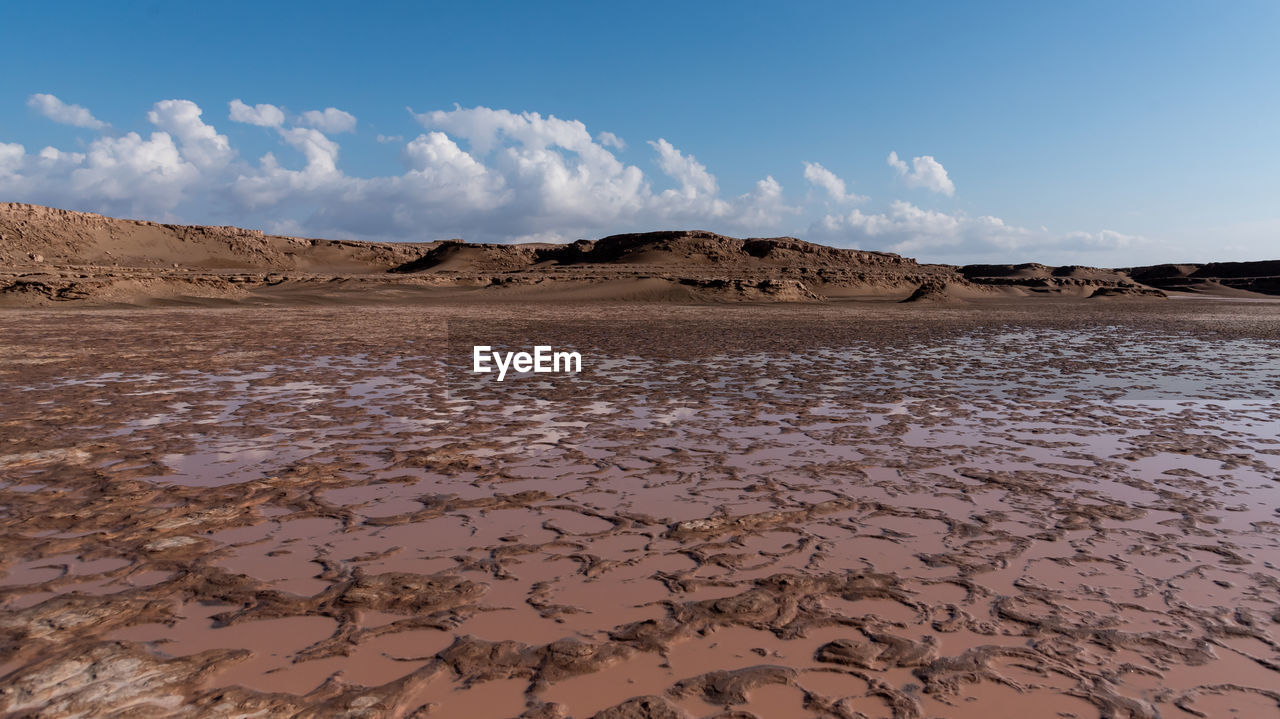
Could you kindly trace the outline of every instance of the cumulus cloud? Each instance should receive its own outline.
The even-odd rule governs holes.
[[[718,197],[719,189],[717,179],[691,155],[686,155],[663,138],[648,143],[658,152],[658,164],[663,173],[678,183],[679,187],[665,190],[659,196],[663,201],[663,207],[668,214],[685,214],[700,213],[709,218],[718,218],[731,212],[730,204]]]
[[[816,208],[813,196],[790,201],[782,183],[769,174],[740,194],[723,194],[718,178],[696,157],[662,137],[648,142],[654,168],[649,173],[613,154],[622,143],[607,132],[590,133],[582,122],[537,113],[475,107],[412,114],[423,130],[410,139],[380,135],[377,140],[400,145],[401,171],[381,176],[355,178],[342,171],[342,146],[330,136],[345,125],[302,115],[291,119],[276,105],[230,102],[231,120],[274,129],[280,148],[255,160],[242,157],[227,136],[205,120],[201,107],[187,99],[157,101],[146,115],[150,130],[99,137],[76,151],[47,147],[31,154],[21,143],[0,141],[0,195],[12,200],[169,221],[228,223],[312,236],[404,240],[462,237],[476,241],[565,240],[662,227],[689,227],[750,236],[793,233],[827,208],[801,237],[838,245],[889,250],[931,259],[954,258],[972,262],[988,256],[1006,262],[1017,252],[1046,261],[1052,254],[1099,258],[1121,250],[1141,250],[1147,240],[1115,231],[1058,235],[1011,225],[996,217],[940,212],[898,200],[879,211],[848,210],[831,204],[865,200],[849,192],[845,181],[818,163],[804,163],[804,180],[823,194]],[[945,177],[945,171],[929,157],[915,158],[913,170],[891,153],[890,162],[907,178]]]
[[[355,116],[349,113],[330,106],[322,111],[313,110],[302,113],[300,120],[301,124],[314,128],[326,133],[333,134],[355,132],[357,121]]]
[[[339,145],[328,138],[319,130],[308,128],[292,128],[281,131],[281,135],[286,142],[302,153],[306,160],[306,165],[302,172],[313,175],[334,176],[339,174],[337,167]]]
[[[415,186],[417,194],[430,197],[432,203],[445,207],[458,206],[475,210],[490,210],[500,205],[510,197],[504,177],[484,165],[462,149],[443,132],[431,132],[420,135],[405,146],[403,156],[409,169],[402,182]]]
[[[782,185],[771,176],[767,176],[763,179],[758,181],[752,191],[737,198],[736,205],[744,223],[749,226],[769,227],[777,225],[780,218],[800,213],[802,208],[789,204],[786,200]]]
[[[200,108],[187,101],[174,100],[157,102],[147,116],[156,130],[146,135],[136,132],[95,138],[82,152],[69,152],[51,146],[29,155],[21,145],[0,145],[6,148],[0,155],[0,193],[21,201],[80,208],[138,217],[172,220],[174,212],[188,196],[189,191],[198,187],[210,196],[216,190],[208,185],[208,178],[221,174],[234,154],[226,138],[200,120]]]
[[[602,145],[620,150],[625,150],[627,146],[624,141],[612,132],[602,131],[596,135],[597,141]]]
[[[569,227],[603,226],[622,217],[633,215],[644,207],[650,189],[641,169],[620,162],[608,149],[595,142],[583,123],[534,113],[521,113],[478,107],[414,114],[423,127],[465,141],[472,156],[503,177],[510,194],[504,209],[516,217],[524,217],[525,229],[519,236],[556,230],[557,220]],[[506,223],[514,230],[515,223],[500,219]]]
[[[259,104],[250,106],[238,99],[234,99],[229,104],[229,119],[235,122],[250,124],[263,127],[279,127],[285,123],[285,113],[277,106],[270,104]]]
[[[226,164],[234,154],[225,135],[218,134],[214,127],[203,122],[201,107],[188,100],[165,100],[155,104],[147,117],[152,124],[177,138],[181,144],[184,158],[203,170],[218,168]]]
[[[200,179],[200,168],[185,159],[170,135],[165,132],[153,132],[145,139],[135,131],[121,136],[100,138],[91,144],[82,161],[70,171],[68,191],[75,196],[90,199],[90,203],[113,208],[124,208],[131,214],[164,214],[178,205],[186,189]]]
[[[63,168],[70,168],[80,165],[84,161],[86,156],[82,153],[70,152],[65,152],[48,145],[37,154],[37,161],[40,167],[46,170],[55,170]]]
[[[887,164],[892,167],[907,187],[925,189],[951,197],[955,191],[955,187],[941,163],[937,162],[933,156],[926,155],[913,158],[910,169],[905,161],[900,159],[895,151],[891,151],[887,159]]]
[[[609,133],[591,134],[583,123],[532,112],[516,113],[501,109],[456,107],[452,109],[411,114],[424,128],[433,132],[410,143],[405,156],[417,162],[409,167],[417,176],[403,178],[397,185],[398,192],[410,187],[433,197],[458,193],[449,185],[438,186],[430,183],[464,166],[469,168],[473,191],[448,209],[449,220],[465,232],[468,215],[500,239],[571,239],[601,232],[669,226],[714,226],[726,231],[761,233],[774,229],[795,209],[784,203],[781,185],[771,176],[759,181],[753,190],[735,198],[722,198],[717,180],[704,165],[663,138],[650,142],[662,175],[651,179],[639,167],[624,163],[610,150],[622,142]],[[429,163],[414,145],[433,148]],[[656,191],[653,182],[673,185]],[[474,228],[465,234],[476,237]]]
[[[0,142],[0,177],[16,174],[22,166],[25,155],[25,147],[17,143],[8,143]]]
[[[65,103],[52,94],[37,93],[32,95],[28,98],[27,105],[41,113],[45,117],[57,123],[79,127],[98,130],[106,128],[108,124],[95,118],[88,109],[78,105]]]
[[[0,192],[19,200],[123,215],[280,228],[316,236],[410,239],[461,237],[479,241],[552,240],[663,226],[694,226],[741,234],[769,234],[799,209],[788,204],[781,184],[772,175],[757,181],[750,191],[734,197],[723,196],[715,176],[701,163],[663,138],[651,143],[658,171],[649,174],[613,154],[622,141],[605,133],[592,134],[582,122],[537,113],[475,107],[413,114],[424,130],[408,141],[381,135],[380,140],[401,144],[402,173],[358,178],[342,171],[340,145],[331,135],[354,123],[333,112],[289,118],[277,105],[229,102],[231,120],[275,129],[282,149],[252,160],[241,157],[227,136],[205,121],[201,107],[187,99],[157,102],[146,115],[153,131],[98,138],[80,153],[50,147],[33,156],[18,144],[0,146]]]
[[[847,192],[845,181],[819,163],[805,161],[804,166],[804,177],[811,185],[824,191],[831,200],[838,203],[849,202],[859,202],[868,199],[862,196]]]

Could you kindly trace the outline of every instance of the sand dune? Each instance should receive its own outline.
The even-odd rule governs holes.
[[[0,203],[0,262],[5,265],[102,266],[148,268],[182,268],[200,270],[294,270],[339,273],[382,272],[418,257],[438,243],[378,243],[334,241],[267,235],[260,231],[226,226],[190,226],[117,219],[99,215],[17,203]]]

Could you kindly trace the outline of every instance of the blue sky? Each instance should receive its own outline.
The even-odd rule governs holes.
[[[888,250],[933,261],[1032,260],[1102,265],[1280,257],[1280,4],[1272,2],[872,3],[645,3],[622,7],[592,3],[153,3],[8,3],[0,16],[0,198],[169,221],[246,225],[289,234],[377,239],[567,240],[637,230],[696,226],[737,235],[790,234],[824,243]]]

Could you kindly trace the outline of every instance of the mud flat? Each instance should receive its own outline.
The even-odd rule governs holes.
[[[1280,305],[1201,299],[1101,303],[735,306],[602,305],[262,308],[0,312],[0,716],[390,716],[499,718],[854,717],[1280,717]],[[476,377],[466,372],[472,346],[557,346],[582,352],[581,374]]]

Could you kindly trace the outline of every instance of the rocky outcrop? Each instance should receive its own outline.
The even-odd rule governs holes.
[[[1128,283],[1096,287],[1089,298],[1167,298],[1167,294],[1160,290]]]
[[[957,301],[955,297],[947,292],[948,284],[945,280],[932,278],[920,284],[910,296],[901,301],[905,303],[926,302],[950,302]]]
[[[569,243],[484,244],[453,240],[412,243],[383,243],[289,237],[229,226],[189,226],[130,220],[17,203],[0,203],[0,306],[46,306],[65,303],[135,305],[216,302],[418,302],[456,299],[498,301],[806,302],[880,300],[933,303],[1024,296],[1161,298],[1164,291],[1280,294],[1280,261],[1199,265],[1162,265],[1122,270],[1076,266],[1054,267],[1036,263],[953,266],[924,264],[895,254],[825,246],[790,237],[736,238],[701,230],[674,230],[614,235]]]
[[[1225,262],[1202,264],[1167,264],[1129,268],[1124,271],[1134,280],[1167,292],[1223,294],[1248,292],[1265,295],[1280,295],[1280,259],[1254,262]]]

